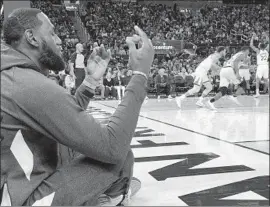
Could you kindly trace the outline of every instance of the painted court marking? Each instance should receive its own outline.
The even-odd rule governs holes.
[[[254,149],[250,147],[244,146],[237,142],[232,142],[225,140],[212,136],[196,131],[182,127],[169,123],[155,119],[148,117],[144,115],[139,115],[139,117],[145,118],[154,121],[167,125],[180,129],[194,133],[200,135],[207,137],[211,139],[219,140],[219,141],[227,143],[238,146],[244,148],[260,153],[267,155],[269,155],[269,153],[256,149]],[[117,107],[112,106],[99,102],[98,103],[98,104],[111,108],[116,109]]]

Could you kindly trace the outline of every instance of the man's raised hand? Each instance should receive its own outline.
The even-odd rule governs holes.
[[[144,31],[137,26],[134,27],[134,28],[137,34],[138,35],[133,35],[133,37],[128,37],[126,38],[126,42],[129,48],[129,64],[131,68],[133,71],[137,71],[143,73],[148,77],[149,72],[154,58],[154,49],[151,41],[147,36]],[[138,44],[140,49],[136,49],[136,44]]]
[[[106,51],[104,46],[102,43],[100,47],[95,47],[87,62],[86,72],[86,76],[90,76],[91,77],[95,80],[97,81],[101,79],[103,76],[105,72],[109,62],[111,58],[111,54],[110,50],[108,50]]]

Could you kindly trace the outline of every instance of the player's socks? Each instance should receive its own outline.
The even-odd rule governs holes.
[[[258,98],[260,96],[259,89],[256,89],[256,95],[253,97]]]

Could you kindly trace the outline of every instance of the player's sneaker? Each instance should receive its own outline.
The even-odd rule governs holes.
[[[178,97],[175,98],[177,104],[180,109],[181,107],[182,102],[185,98],[185,97],[183,94],[182,96]]]
[[[103,194],[98,198],[100,207],[101,206],[128,206],[132,197],[139,191],[141,187],[141,183],[140,180],[134,177],[132,177],[131,180],[130,187],[127,194],[125,195],[121,195],[114,198],[112,198],[109,196]]]
[[[197,106],[202,107],[204,106],[203,102],[200,100],[199,99],[196,103]]]
[[[168,99],[172,99],[174,98],[170,95],[169,94]]]
[[[260,94],[256,94],[255,96],[254,94],[254,98],[259,98],[260,96]]]
[[[209,108],[212,110],[216,111],[217,110],[213,103],[212,102],[211,103],[209,99],[207,102],[208,109]]]

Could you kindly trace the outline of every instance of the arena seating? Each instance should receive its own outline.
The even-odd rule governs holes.
[[[152,71],[153,74],[157,74],[159,69],[164,68],[167,74],[170,74],[172,92],[176,94],[181,93],[189,89],[193,84],[193,79],[192,74],[200,61],[216,49],[216,47],[221,45],[228,46],[228,52],[227,59],[243,45],[249,45],[249,43],[252,32],[256,32],[260,39],[263,31],[269,31],[269,8],[264,5],[241,5],[243,6],[224,5],[213,8],[209,4],[198,10],[183,10],[176,5],[172,7],[166,5],[156,4],[142,5],[131,2],[92,1],[87,3],[86,8],[81,8],[79,12],[81,19],[89,33],[90,39],[83,44],[88,47],[96,42],[99,44],[103,43],[107,47],[111,48],[113,59],[110,66],[113,68],[118,63],[125,65],[128,59],[128,49],[125,43],[125,37],[132,34],[134,24],[138,25],[143,28],[152,40],[183,40],[193,43],[197,47],[195,56],[189,54],[183,55],[173,51],[166,55],[156,55],[156,60],[155,67]],[[75,44],[80,41],[70,19],[67,14],[64,7],[55,8],[50,1],[40,1],[34,0],[31,6],[39,8],[51,18],[56,27],[56,32],[64,42],[64,53],[67,61],[74,50]],[[149,80],[148,86],[149,86],[148,92],[155,94],[156,92],[154,75]],[[214,91],[218,89],[218,75],[214,74],[210,74]],[[254,52],[251,57],[253,66],[254,64],[255,56]],[[255,81],[251,79],[251,87]]]

